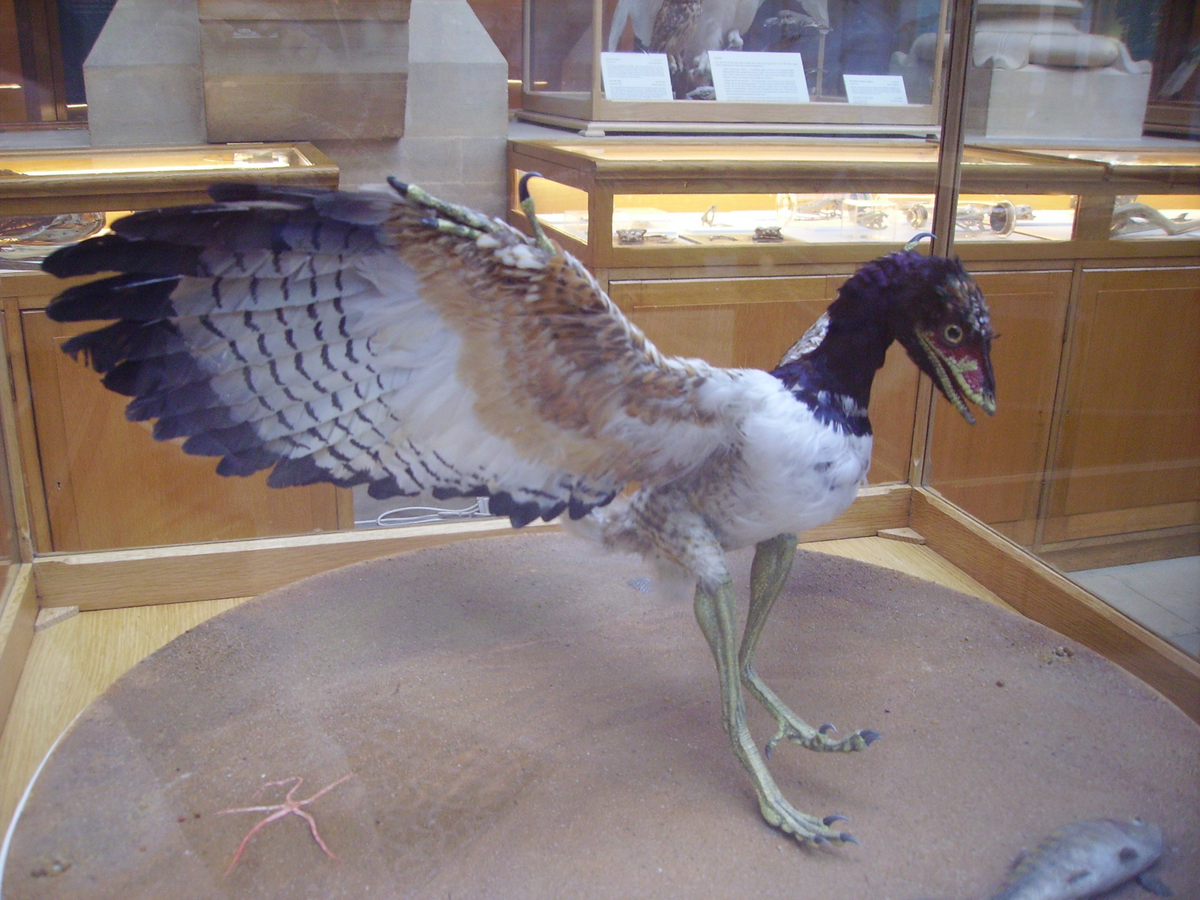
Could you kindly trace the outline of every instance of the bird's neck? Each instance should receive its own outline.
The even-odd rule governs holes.
[[[848,281],[828,311],[828,327],[822,341],[798,359],[781,366],[772,373],[800,400],[808,405],[821,420],[857,435],[872,433],[867,412],[874,375],[884,362],[887,350],[895,337],[885,303],[873,292],[866,291]]]

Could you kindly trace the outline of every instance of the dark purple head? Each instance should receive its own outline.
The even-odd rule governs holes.
[[[970,401],[989,414],[995,414],[995,383],[990,354],[993,335],[989,313],[980,289],[958,259],[925,256],[915,251],[903,250],[867,264],[844,285],[841,293],[857,295],[860,300],[872,300],[886,310],[894,335],[917,366],[931,377],[940,391],[970,423],[975,421],[966,403]]]

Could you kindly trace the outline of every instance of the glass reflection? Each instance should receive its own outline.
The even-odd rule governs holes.
[[[927,478],[931,487],[1025,547],[1144,626],[1193,656],[1200,656],[1200,273],[1195,242],[1200,236],[1200,145],[1142,134],[1159,127],[1154,110],[1164,94],[1189,99],[1193,122],[1181,132],[1200,137],[1194,121],[1197,74],[1180,67],[1197,24],[1194,4],[1105,2],[997,3],[980,0],[974,60],[968,89],[970,139],[988,145],[1023,146],[1047,157],[1101,163],[1107,169],[1102,188],[1081,190],[1072,240],[1038,265],[975,266],[999,332],[993,355],[1000,392],[997,416],[973,429],[935,412]]]

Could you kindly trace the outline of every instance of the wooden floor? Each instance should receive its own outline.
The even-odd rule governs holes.
[[[74,718],[128,669],[166,643],[214,615],[236,606],[246,598],[83,612],[36,633],[8,720],[0,737],[0,828],[6,829],[27,784],[50,749]],[[805,548],[881,565],[999,603],[999,598],[923,545],[876,537],[805,544]]]

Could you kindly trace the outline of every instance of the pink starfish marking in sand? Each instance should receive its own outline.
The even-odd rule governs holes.
[[[314,839],[327,856],[335,860],[339,860],[338,856],[329,849],[319,834],[315,820],[312,815],[302,809],[329,791],[352,777],[352,772],[333,782],[305,800],[295,800],[293,796],[305,779],[299,776],[294,776],[262,785],[251,799],[257,798],[267,788],[293,783],[281,804],[226,809],[218,811],[216,815],[251,812],[264,812],[271,813],[253,826],[243,839],[225,873],[227,875],[232,873],[248,843],[255,834],[267,825],[290,814],[295,814],[305,820]]]

